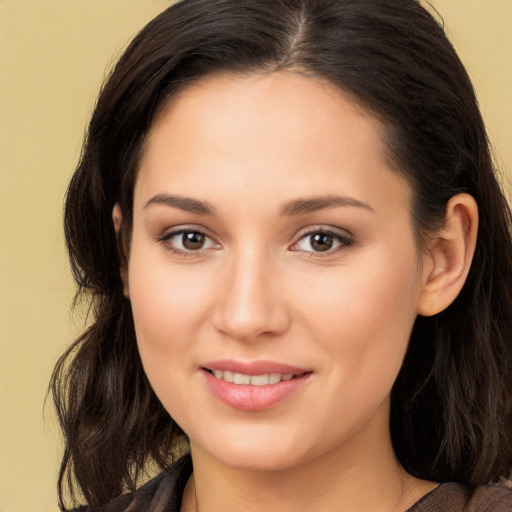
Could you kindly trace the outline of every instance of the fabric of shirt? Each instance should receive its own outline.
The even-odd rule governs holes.
[[[128,494],[118,497],[102,508],[102,512],[180,512],[183,493],[187,482],[192,472],[192,461],[188,454],[180,459],[163,472],[138,489],[135,494]],[[405,512],[512,512],[512,490],[502,485],[495,485],[483,486],[472,489],[457,483],[443,483],[422,498]],[[81,507],[74,512],[89,512],[88,507]]]

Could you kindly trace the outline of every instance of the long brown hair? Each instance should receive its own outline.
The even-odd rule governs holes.
[[[420,240],[442,223],[447,201],[461,191],[473,195],[479,206],[480,222],[476,252],[467,282],[457,300],[443,312],[431,318],[418,318],[412,332],[409,349],[392,393],[391,433],[398,460],[410,474],[433,481],[458,481],[473,486],[507,476],[512,464],[512,343],[512,258],[510,210],[498,185],[485,130],[469,77],[438,22],[415,0],[184,0],[172,6],[149,23],[133,40],[104,85],[92,117],[79,164],[68,188],[65,211],[65,232],[72,270],[78,286],[77,299],[91,305],[94,322],[59,360],[50,383],[66,442],[59,480],[60,504],[64,507],[65,489],[80,489],[87,503],[97,507],[127,489],[134,489],[148,460],[164,468],[172,459],[174,447],[186,437],[159,402],[146,379],[138,353],[129,301],[125,298],[119,270],[121,260],[128,256],[132,217],[133,188],[141,149],[154,120],[165,103],[180,89],[212,73],[244,73],[294,68],[333,82],[381,120],[387,129],[387,145],[396,169],[412,185],[414,226]],[[110,215],[116,201],[122,206],[123,230],[120,239],[116,238]]]

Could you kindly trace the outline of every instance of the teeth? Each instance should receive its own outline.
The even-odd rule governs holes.
[[[251,377],[248,375],[236,373],[234,373],[234,383],[237,384],[246,384],[246,385],[250,384]]]
[[[269,375],[269,384],[275,384],[280,382],[282,377],[281,374],[275,373],[273,373]]]
[[[234,373],[229,371],[224,371],[224,372],[221,371],[223,374],[223,376],[219,377],[226,381],[230,383],[234,382]]]
[[[215,377],[231,383],[246,385],[262,386],[272,384],[276,384],[282,381],[291,380],[294,376],[294,374],[283,374],[275,373],[259,375],[252,375],[254,376],[239,373],[235,373],[230,371],[214,370],[212,372]]]
[[[269,383],[269,375],[267,374],[268,375],[263,375],[251,376],[251,377],[250,381],[251,385],[261,386],[262,385],[268,385]]]

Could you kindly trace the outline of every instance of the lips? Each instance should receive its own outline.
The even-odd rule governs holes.
[[[312,374],[310,370],[270,361],[243,362],[227,360],[206,363],[201,369],[205,377],[208,387],[215,397],[225,404],[236,409],[246,411],[261,411],[272,407],[286,399],[301,389],[304,384],[308,381]]]

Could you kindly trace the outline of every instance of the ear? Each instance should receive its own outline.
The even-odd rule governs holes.
[[[123,292],[126,298],[129,298],[129,291],[127,271],[127,267],[126,258],[121,252],[122,250],[120,236],[120,232],[122,225],[122,216],[121,209],[119,203],[115,203],[112,213],[112,219],[117,239],[118,250],[120,258],[120,276],[123,283]]]
[[[444,225],[440,231],[436,233],[428,243],[423,255],[422,283],[417,310],[418,314],[425,316],[432,316],[444,310],[453,302],[460,292],[466,280],[470,268],[476,245],[478,226],[478,207],[473,197],[468,194],[462,193],[451,198],[447,205]]]

